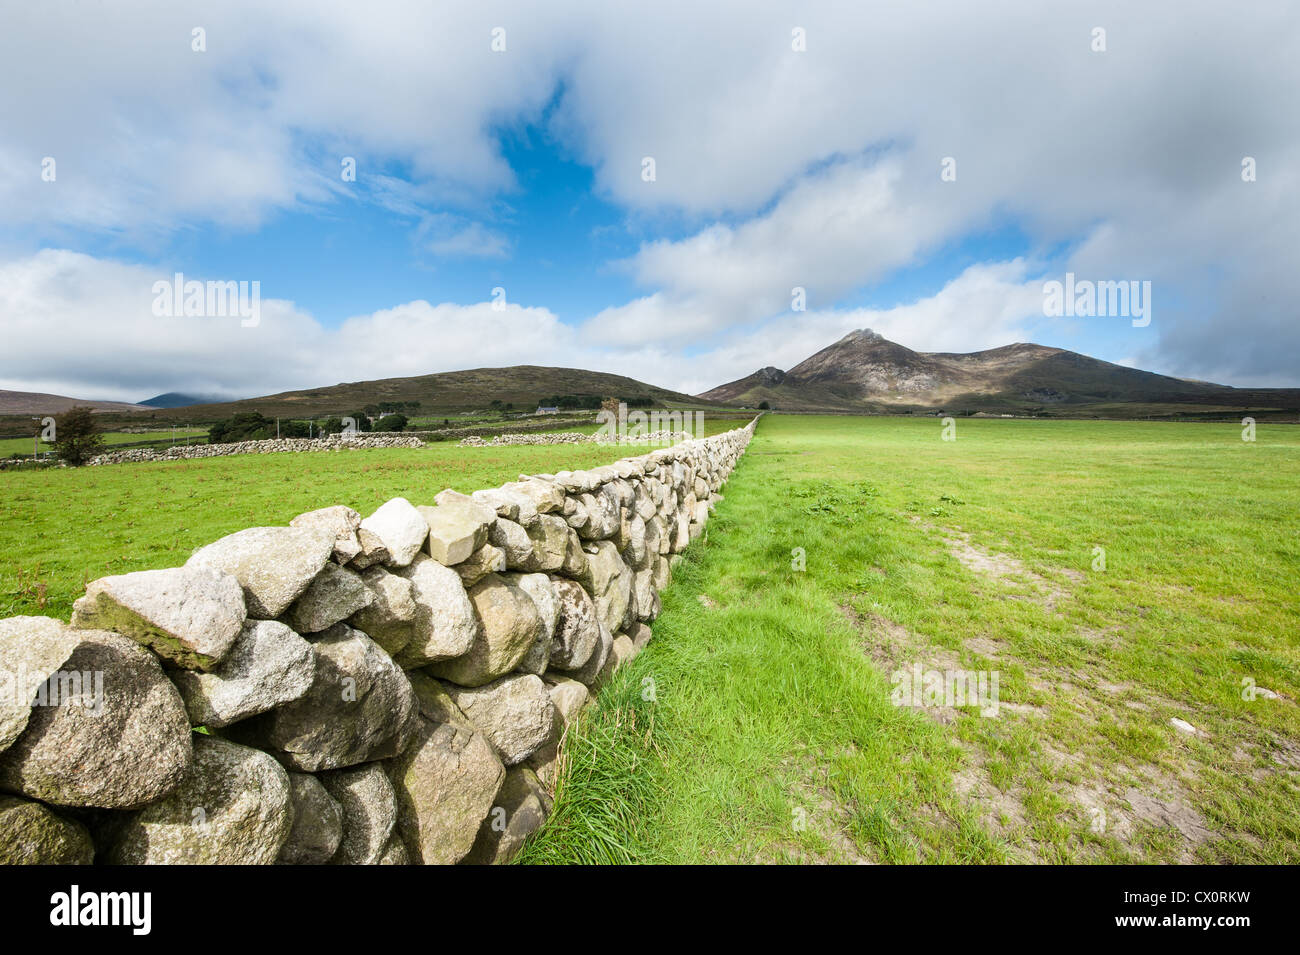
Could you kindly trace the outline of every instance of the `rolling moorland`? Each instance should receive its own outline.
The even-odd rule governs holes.
[[[207,424],[251,411],[272,418],[305,419],[352,414],[364,406],[386,402],[410,403],[427,422],[509,407],[521,415],[559,395],[614,396],[647,407],[716,410],[765,408],[805,413],[936,415],[999,415],[1062,418],[1225,420],[1249,415],[1262,420],[1300,420],[1300,389],[1244,389],[1166,376],[1121,366],[1062,349],[1021,343],[969,354],[916,352],[865,329],[854,331],[785,372],[772,366],[694,397],[619,375],[575,369],[522,366],[477,369],[348,383],[226,402],[195,404],[183,393],[165,393],[136,404],[82,400],[98,410],[105,431],[143,426],[151,428]],[[79,400],[62,396],[0,391],[0,438],[31,434],[31,416],[60,413]]]
[[[299,418],[348,414],[366,405],[384,402],[419,402],[420,414],[450,415],[487,409],[494,402],[513,405],[517,412],[531,411],[554,395],[615,396],[629,401],[637,400],[658,406],[720,408],[718,404],[618,375],[574,369],[533,366],[515,366],[503,368],[482,368],[418,376],[349,383],[214,404],[176,405],[167,394],[148,400],[164,402],[158,407],[107,402],[86,402],[101,410],[106,427],[148,422],[155,425],[215,421],[246,412],[258,412],[268,417]],[[58,397],[0,391],[0,415],[44,413],[42,401]],[[59,398],[47,404],[59,411],[75,399]]]

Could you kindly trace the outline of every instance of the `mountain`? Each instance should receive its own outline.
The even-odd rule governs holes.
[[[420,402],[417,414],[434,415],[488,409],[492,401],[513,404],[515,411],[531,411],[556,396],[571,395],[649,399],[656,407],[697,407],[711,403],[623,376],[575,369],[525,365],[500,368],[486,368],[340,384],[235,401],[192,405],[172,409],[159,407],[157,418],[210,422],[239,413],[255,411],[269,417],[317,417],[327,415],[344,415],[381,402]]]
[[[62,413],[74,406],[88,406],[98,412],[135,412],[149,410],[141,405],[122,402],[75,398],[50,394],[0,390],[0,415],[50,415]]]
[[[174,392],[168,392],[140,402],[142,406],[165,409],[185,407],[190,405],[220,403],[226,400],[218,396],[197,396]]]
[[[785,372],[771,366],[702,394],[701,399],[756,408],[764,400],[777,410],[885,412],[933,412],[1127,417],[1179,413],[1235,412],[1255,408],[1283,413],[1300,412],[1300,389],[1243,389],[1171,377],[1117,365],[1060,348],[1022,343],[971,353],[928,353],[912,351],[868,329],[854,331]]]

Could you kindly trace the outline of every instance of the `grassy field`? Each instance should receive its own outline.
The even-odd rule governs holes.
[[[67,618],[85,583],[103,575],[181,565],[195,548],[245,527],[284,524],[301,512],[343,502],[366,514],[394,496],[404,496],[418,504],[432,503],[434,495],[448,486],[466,492],[515,480],[520,474],[607,463],[628,453],[616,447],[566,445],[493,449],[440,444],[417,450],[404,449],[234,456],[208,459],[31,472],[0,472],[0,615],[43,614]]]
[[[1300,427],[1260,426],[1256,443],[1244,443],[1238,425],[958,420],[955,441],[943,441],[938,419],[765,417],[706,534],[679,566],[649,648],[616,676],[565,743],[567,768],[552,821],[525,849],[524,861],[1139,862],[1300,862],[1300,598]],[[893,675],[918,664],[924,673],[982,673],[998,680],[997,707],[895,705]]]
[[[462,448],[448,441],[423,448],[233,456],[189,461],[115,465],[91,468],[0,472],[0,615],[43,614],[67,618],[87,581],[106,575],[181,565],[195,548],[246,527],[283,524],[304,511],[340,502],[367,514],[393,496],[404,496],[417,504],[432,503],[435,494],[448,486],[466,492],[515,480],[522,474],[591,467],[644,451],[636,446],[566,445]],[[706,430],[710,435],[742,425],[744,419],[706,418]]]
[[[153,443],[163,441],[170,443],[173,433],[169,430],[142,433],[107,432],[102,435],[107,449],[112,450],[122,446]],[[8,457],[14,454],[30,455],[33,450],[33,440],[31,436],[22,438],[0,438],[0,457]],[[177,444],[196,443],[195,439],[203,439],[198,443],[206,443],[206,438],[208,433],[206,429],[176,429],[175,436]],[[52,451],[52,444],[41,443],[39,447],[42,453]]]

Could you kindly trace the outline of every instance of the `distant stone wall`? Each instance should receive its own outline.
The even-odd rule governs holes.
[[[163,449],[145,448],[131,448],[97,455],[87,462],[91,466],[126,463],[196,459],[245,454],[292,453],[380,448],[406,448],[417,449],[425,447],[425,442],[418,437],[400,432],[338,434],[317,438],[282,438],[212,444],[171,446]]]
[[[578,432],[551,432],[540,434],[507,433],[496,435],[490,442],[478,436],[467,437],[459,442],[460,446],[475,447],[493,447],[517,445],[543,445],[588,443],[617,444],[667,445],[690,439],[694,436],[686,432],[658,431],[636,436],[610,435],[602,430],[589,434]]]
[[[437,429],[408,429],[408,433],[416,433],[431,441],[456,440],[468,437],[490,437],[508,431],[516,433],[553,431],[559,428],[588,425],[594,422],[594,414],[583,417],[562,418],[550,416],[518,419],[487,425]]]
[[[0,619],[0,863],[432,864],[505,862],[543,824],[551,808],[563,733],[595,690],[649,641],[662,590],[681,551],[698,536],[755,428],[745,427],[589,470],[534,476],[470,495],[444,490],[426,507],[396,497],[365,518],[342,504],[300,515],[287,526],[245,529],[196,551],[183,567],[100,578],[77,600],[70,625],[44,616]]]

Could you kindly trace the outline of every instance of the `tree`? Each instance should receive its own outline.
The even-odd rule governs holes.
[[[399,413],[385,415],[379,419],[375,426],[375,430],[379,432],[400,432],[404,430],[408,422],[407,416]]]
[[[612,397],[607,397],[601,402],[600,407],[602,411],[608,411],[615,415],[619,414],[619,408],[620,402],[618,398]]]
[[[232,443],[253,440],[262,440],[275,436],[275,422],[255,411],[235,414],[232,418],[214,423],[209,429],[209,444]]]
[[[104,447],[103,438],[93,419],[92,409],[84,406],[74,406],[63,414],[55,417],[55,434],[54,449],[58,456],[72,466],[80,466],[96,454],[101,453]]]
[[[770,402],[764,400],[759,403],[758,408],[760,410],[770,410],[771,408]]]

